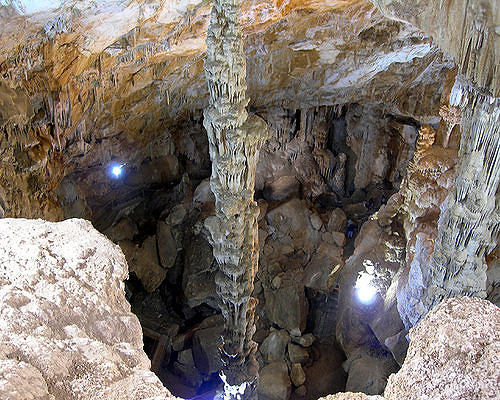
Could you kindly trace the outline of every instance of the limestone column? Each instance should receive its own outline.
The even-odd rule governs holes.
[[[210,232],[214,255],[220,267],[216,275],[216,285],[225,322],[221,352],[223,367],[221,375],[225,383],[224,399],[251,399],[255,397],[258,369],[254,354],[257,346],[252,340],[255,329],[254,315],[256,300],[251,297],[254,279],[258,266],[258,235],[257,220],[259,208],[253,199],[256,167],[260,149],[268,136],[267,124],[257,116],[248,116],[246,108],[249,101],[246,95],[246,66],[240,25],[238,19],[241,0],[214,0],[210,24],[207,34],[207,55],[205,63],[205,70],[210,96],[209,105],[204,114],[204,125],[208,134],[210,155],[212,162],[211,187],[215,197],[215,216],[206,219],[205,225]]]
[[[462,80],[457,80],[449,103],[458,106],[462,109],[462,136],[459,154],[459,163],[454,187],[447,200],[448,204],[439,221],[438,236],[436,240],[427,279],[428,285],[421,298],[422,316],[445,298],[464,295],[486,298],[486,271],[485,252],[493,250],[497,243],[500,226],[500,206],[497,195],[500,178],[500,99],[483,94]]]

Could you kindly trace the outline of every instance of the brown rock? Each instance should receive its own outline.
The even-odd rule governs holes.
[[[282,200],[293,197],[298,197],[300,189],[300,184],[296,178],[292,176],[283,176],[278,178],[274,181],[265,186],[263,193],[266,199],[271,200]]]
[[[300,346],[298,346],[292,343],[288,343],[288,355],[290,362],[295,363],[303,363],[309,359],[309,355],[308,351]]]
[[[141,247],[139,247],[132,242],[122,241],[118,243],[126,256],[130,271],[135,273],[144,287],[149,292],[151,292],[158,288],[165,278],[166,276],[166,270],[160,266],[156,246],[156,240],[154,236],[151,236],[146,239]]]
[[[297,387],[294,392],[298,397],[303,397],[307,395],[307,387],[304,385],[300,385],[302,386]]]
[[[259,372],[259,383],[257,391],[258,391],[259,399],[266,400],[288,400],[291,392],[291,383],[289,378],[287,364],[283,361],[279,362],[275,362],[267,365]]]
[[[164,222],[159,221],[157,227],[157,240],[158,252],[161,265],[165,268],[170,268],[174,265],[177,255],[177,243],[173,236],[172,231],[170,226]]]
[[[345,232],[347,225],[347,218],[344,212],[341,208],[335,208],[331,213],[329,218],[328,225],[327,227],[329,232]]]
[[[266,302],[265,304],[266,314],[269,320],[275,323],[282,328],[288,330],[292,335],[299,336],[305,328],[308,308],[303,286],[296,286],[292,285],[276,290],[271,290],[267,289],[264,291]]]
[[[293,363],[291,366],[290,374],[290,378],[293,384],[298,387],[299,386],[303,385],[306,379],[306,378],[305,374],[300,363]]]
[[[292,342],[300,345],[303,347],[309,347],[314,343],[315,339],[314,335],[311,333],[309,333],[299,337],[291,337]]]
[[[193,356],[194,362],[198,370],[207,375],[218,371],[222,367],[219,348],[222,342],[221,336],[223,329],[223,325],[214,327],[198,330],[193,334]]]

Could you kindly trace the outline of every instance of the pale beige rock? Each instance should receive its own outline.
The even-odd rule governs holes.
[[[384,395],[389,400],[398,400],[403,399],[414,400],[427,398],[435,400],[460,400],[465,399],[492,400],[500,397],[500,368],[500,309],[489,302],[481,299],[464,297],[459,299],[453,298],[443,302],[429,313],[409,334],[411,340],[406,359],[400,371],[390,377]]]
[[[340,393],[333,395],[329,395],[325,397],[323,397],[317,400],[385,400],[384,397],[376,395],[374,396],[367,395],[363,393],[355,393],[349,392],[347,393]]]
[[[174,399],[150,370],[150,362],[143,350],[141,326],[136,316],[130,312],[130,306],[125,297],[123,280],[128,276],[126,261],[120,248],[94,229],[89,222],[75,219],[53,224],[41,220],[1,219],[0,224],[0,263],[2,267],[0,278],[2,322],[0,326],[0,397],[4,399],[75,400],[83,398],[101,400]]]

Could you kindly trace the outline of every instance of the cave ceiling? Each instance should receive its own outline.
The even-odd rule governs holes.
[[[36,175],[36,184],[25,184],[33,199],[56,191],[61,178],[71,173],[84,173],[85,177],[115,159],[124,159],[137,164],[146,158],[152,147],[167,149],[166,139],[182,121],[201,115],[199,111],[209,103],[203,65],[206,47],[205,41],[211,6],[207,0],[145,1],[67,1],[60,7],[26,15],[12,6],[0,7],[0,68],[2,73],[0,123],[4,131],[1,140],[4,190],[9,192],[8,181],[14,176]],[[390,112],[430,123],[439,121],[439,104],[444,84],[454,67],[451,58],[441,52],[425,34],[410,25],[387,19],[367,0],[253,0],[243,2],[241,21],[244,29],[250,109],[256,111],[276,106],[291,110],[354,103],[379,103]],[[50,206],[37,204],[31,216],[41,215],[36,211]],[[38,202],[55,202],[45,197]],[[46,188],[36,192],[33,186]]]

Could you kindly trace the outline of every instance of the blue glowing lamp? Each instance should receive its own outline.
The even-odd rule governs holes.
[[[358,279],[355,286],[355,293],[357,298],[359,302],[365,305],[370,305],[374,303],[376,299],[377,295],[377,289],[373,286],[371,276],[368,274],[362,274]]]
[[[124,164],[112,164],[110,168],[111,176],[116,179],[118,179],[123,173],[123,168]]]

